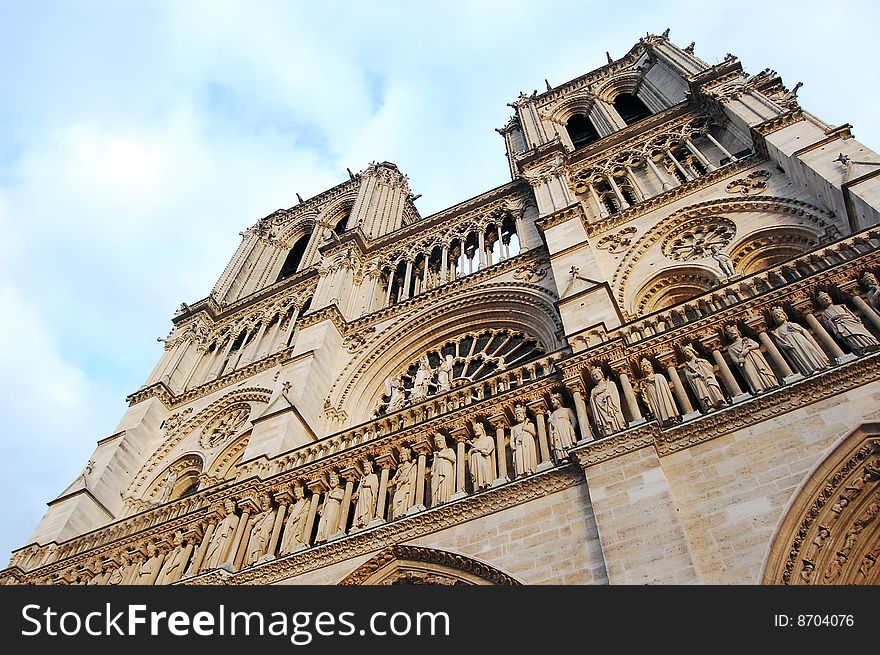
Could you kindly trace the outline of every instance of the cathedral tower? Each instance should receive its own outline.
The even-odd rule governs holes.
[[[880,503],[880,353],[880,156],[856,141],[848,126],[829,126],[805,111],[772,69],[748,75],[734,56],[711,66],[663,34],[644,37],[624,57],[568,82],[512,101],[513,116],[502,129],[511,181],[430,216],[420,217],[406,176],[390,162],[374,163],[328,191],[262,218],[243,232],[241,244],[208,296],[177,311],[164,353],[112,435],[101,439],[83,474],[52,503],[29,543],[16,552],[0,580],[54,584],[277,583],[687,583],[848,584],[879,583]]]

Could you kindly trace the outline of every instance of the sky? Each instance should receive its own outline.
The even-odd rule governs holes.
[[[850,123],[859,141],[880,151],[876,43],[880,12],[871,2],[608,2],[539,0],[412,2],[151,1],[0,0],[0,489],[6,508],[0,536],[0,559],[27,543],[49,503],[80,474],[99,439],[112,435],[127,406],[124,398],[142,385],[158,358],[175,308],[207,296],[240,241],[239,233],[265,215],[334,186],[374,161],[393,161],[406,173],[423,217],[510,180],[501,137],[494,131],[507,123],[515,97],[570,80],[624,55],[643,35],[670,29],[670,40],[683,47],[695,40],[697,55],[712,65],[733,52],[752,75],[772,67],[789,88],[802,81],[801,106],[831,125]]]

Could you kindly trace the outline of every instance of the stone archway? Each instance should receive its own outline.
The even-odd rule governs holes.
[[[414,546],[394,545],[382,550],[356,569],[341,581],[339,585],[397,585],[402,584],[425,585],[488,585],[517,586],[521,584],[510,576],[486,564],[466,556],[435,549]]]
[[[880,517],[880,422],[865,423],[843,439],[816,467],[795,496],[778,529],[766,560],[761,583],[776,585],[880,585]]]

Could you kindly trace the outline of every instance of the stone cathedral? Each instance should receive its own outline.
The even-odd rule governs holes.
[[[316,196],[255,221],[207,297],[177,310],[161,359],[130,403],[115,432],[102,438],[80,476],[51,503],[28,543],[14,553],[0,580],[9,584],[811,584],[880,584],[880,156],[856,141],[848,125],[830,126],[806,111],[773,69],[749,74],[732,54],[713,66],[669,40],[667,33],[643,37],[625,56],[569,82],[515,98],[509,123],[498,129],[506,148],[511,181],[429,216],[420,216],[407,176],[392,162],[378,162]]]

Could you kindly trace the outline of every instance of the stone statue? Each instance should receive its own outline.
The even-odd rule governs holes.
[[[392,503],[391,519],[395,519],[405,515],[408,510],[412,507],[418,482],[418,471],[416,463],[411,458],[411,450],[403,447],[400,452],[400,462],[394,475],[389,481],[389,486],[394,488]]]
[[[850,350],[859,355],[876,349],[880,344],[876,338],[870,333],[860,319],[843,304],[834,304],[829,294],[821,291],[817,296],[818,302],[823,309],[821,320],[822,324],[835,336],[842,340]]]
[[[172,495],[174,486],[176,482],[178,474],[175,466],[171,466],[162,482],[158,492],[157,503],[161,504],[170,500]]]
[[[692,345],[688,344],[681,349],[685,359],[684,372],[690,386],[698,400],[701,410],[705,413],[726,403],[724,394],[714,374],[714,366],[707,360],[699,357]]]
[[[510,443],[513,450],[513,460],[516,477],[520,477],[534,473],[537,468],[537,451],[535,441],[536,427],[528,418],[525,407],[518,403],[515,408],[515,418],[516,422],[510,429]]]
[[[455,450],[447,446],[445,435],[437,432],[434,436],[435,449],[431,469],[431,506],[435,507],[450,500],[455,491],[456,481],[456,455]]]
[[[814,562],[819,552],[823,547],[826,541],[830,536],[830,532],[828,528],[822,525],[819,525],[817,533],[810,545],[806,558]]]
[[[251,528],[243,563],[243,567],[257,563],[261,557],[267,554],[273,528],[275,516],[271,498],[267,493],[260,497],[260,511],[252,517]]]
[[[427,358],[423,356],[419,360],[418,367],[414,377],[413,386],[410,393],[409,400],[411,404],[419,402],[426,399],[428,395],[429,385],[431,374]]]
[[[799,372],[804,375],[810,375],[831,365],[828,358],[815,341],[808,331],[797,323],[790,322],[783,308],[777,306],[772,308],[771,315],[777,326],[771,330],[774,340]]]
[[[132,556],[126,553],[122,555],[122,563],[112,571],[107,580],[107,584],[116,586],[117,585],[125,584],[132,567]]]
[[[288,517],[285,524],[285,528],[279,551],[281,554],[286,554],[308,545],[308,539],[309,535],[305,535],[305,530],[308,519],[310,505],[309,500],[305,498],[305,492],[302,485],[295,485],[294,490],[294,501],[289,510]]]
[[[437,370],[438,385],[437,392],[441,393],[451,390],[454,372],[453,370],[454,358],[452,354],[447,354],[444,359],[440,364]]]
[[[726,277],[733,277],[737,275],[732,259],[726,254],[720,251],[716,246],[711,246],[711,255],[718,263],[723,275]]]
[[[138,570],[135,584],[144,585],[148,585],[153,584],[158,575],[162,560],[162,555],[157,546],[154,542],[150,542],[147,546],[147,558],[141,565]]]
[[[568,458],[567,450],[576,444],[577,438],[576,428],[577,420],[574,412],[563,404],[561,393],[552,393],[551,398],[552,411],[548,415],[548,424],[551,450],[555,461],[561,461]]]
[[[752,393],[758,394],[779,385],[778,380],[770,368],[760,350],[759,344],[750,338],[741,336],[736,325],[730,324],[725,329],[725,334],[731,342],[727,351],[735,365],[740,369]]]
[[[377,500],[379,487],[379,481],[374,469],[373,463],[369,460],[365,459],[363,462],[363,474],[359,484],[358,489],[353,498],[356,504],[354,513],[353,524],[354,528],[364,528],[375,517]]]
[[[873,273],[866,271],[862,277],[862,281],[867,289],[866,296],[868,304],[876,312],[880,315],[880,282],[879,284],[877,278]]]
[[[488,435],[482,422],[476,420],[473,425],[475,437],[469,442],[471,447],[468,456],[468,465],[474,492],[489,487],[495,476],[495,468],[493,460],[495,449],[495,441]]]
[[[179,580],[183,575],[190,558],[192,547],[184,537],[182,532],[178,531],[174,534],[173,543],[173,548],[167,555],[161,570],[155,584],[160,585],[166,585],[171,584]]]
[[[236,512],[235,502],[231,499],[225,499],[223,506],[223,517],[217,525],[206,550],[201,569],[206,570],[218,567],[226,561],[228,549],[232,541],[240,519]]]
[[[643,358],[640,363],[640,368],[644,375],[641,385],[641,393],[651,415],[662,425],[680,420],[680,414],[670,391],[669,384],[664,375],[655,372],[649,360]]]
[[[339,531],[339,520],[342,500],[344,499],[344,491],[340,486],[339,476],[335,473],[330,473],[329,478],[330,488],[326,491],[324,503],[319,512],[321,516],[315,541],[318,542],[325,541]]]
[[[386,395],[390,397],[386,407],[386,413],[391,413],[397,411],[403,407],[405,398],[400,380],[395,377],[387,378],[385,385]]]
[[[619,392],[614,382],[606,379],[600,367],[593,367],[589,373],[594,384],[590,394],[590,404],[592,415],[599,433],[603,436],[607,436],[615,432],[625,429],[627,425],[620,406]]]

